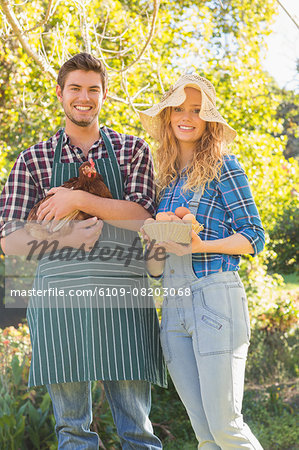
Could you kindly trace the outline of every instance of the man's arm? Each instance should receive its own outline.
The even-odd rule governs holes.
[[[138,231],[143,224],[144,220],[152,216],[142,205],[132,201],[102,198],[92,194],[79,190],[75,191],[60,187],[54,188],[49,192],[56,194],[52,197],[47,202],[43,202],[39,208],[38,216],[38,220],[59,220],[66,215],[77,209],[85,212],[93,216],[96,216],[114,225],[119,227]]]
[[[101,232],[104,223],[94,217],[92,218],[74,223],[70,231],[66,236],[59,237],[54,237],[49,234],[49,238],[45,240],[38,240],[33,237],[23,228],[17,230],[1,238],[1,245],[3,252],[7,255],[23,255],[28,256],[31,250],[33,245],[37,245],[40,243],[45,243],[50,252],[53,247],[50,247],[51,243],[56,240],[58,241],[57,250],[66,247],[80,248],[83,242],[87,252],[92,247],[93,247]]]

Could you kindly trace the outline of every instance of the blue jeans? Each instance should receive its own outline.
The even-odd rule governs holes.
[[[150,383],[143,381],[104,381],[103,383],[123,449],[147,449],[154,450],[162,448],[161,442],[153,433],[153,429],[149,417],[151,398]],[[73,450],[99,450],[99,436],[94,432],[90,431],[90,425],[92,421],[92,403],[90,382],[75,382],[46,385],[52,400],[56,424],[55,428],[58,440],[58,449]]]
[[[246,295],[238,274],[234,272],[217,273],[197,279],[192,270],[185,270],[188,265],[188,258],[171,256],[166,263],[164,286],[168,288],[168,297],[164,299],[162,310],[161,332],[160,336],[163,351],[169,372],[179,395],[186,409],[198,441],[198,447],[205,450],[234,449],[262,450],[262,447],[249,428],[243,421],[243,417],[241,413],[243,394],[245,366],[250,335],[250,329]]]

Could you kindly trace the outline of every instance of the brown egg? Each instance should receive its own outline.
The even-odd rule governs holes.
[[[153,223],[156,221],[152,218],[149,218],[145,220],[144,224]]]
[[[186,214],[182,219],[185,223],[185,221],[193,223],[196,223],[196,219],[194,215],[190,213]]]
[[[168,223],[171,219],[171,217],[166,213],[168,212],[161,212],[156,215],[156,221],[168,221]]]
[[[174,214],[169,216],[171,217],[170,218],[172,222],[182,222],[182,219],[181,219],[177,216]]]
[[[177,208],[176,208],[175,212],[176,216],[177,216],[182,219],[186,214],[190,214],[190,210],[188,208],[184,207],[179,207]]]
[[[170,216],[176,216],[174,215],[176,214],[171,211],[167,211],[167,214]]]

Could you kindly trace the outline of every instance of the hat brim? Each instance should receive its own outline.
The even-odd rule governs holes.
[[[224,132],[223,138],[227,144],[233,141],[237,134],[233,128],[229,126],[209,97],[196,83],[188,83],[183,85],[172,91],[169,95],[162,99],[159,103],[154,105],[148,109],[143,111],[138,111],[141,122],[148,134],[158,141],[160,140],[160,135],[161,123],[160,114],[165,108],[178,106],[185,102],[186,96],[185,87],[193,87],[201,92],[202,96],[202,103],[199,115],[201,119],[207,122],[215,122],[223,124]]]

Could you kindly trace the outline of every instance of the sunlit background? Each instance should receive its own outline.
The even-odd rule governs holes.
[[[299,74],[298,70],[299,62],[299,30],[292,20],[279,4],[279,14],[273,28],[275,29],[272,34],[267,38],[266,43],[268,46],[267,56],[264,63],[265,67],[273,77],[274,77],[281,88],[292,89],[299,93]],[[281,3],[299,26],[299,0],[280,0]]]

